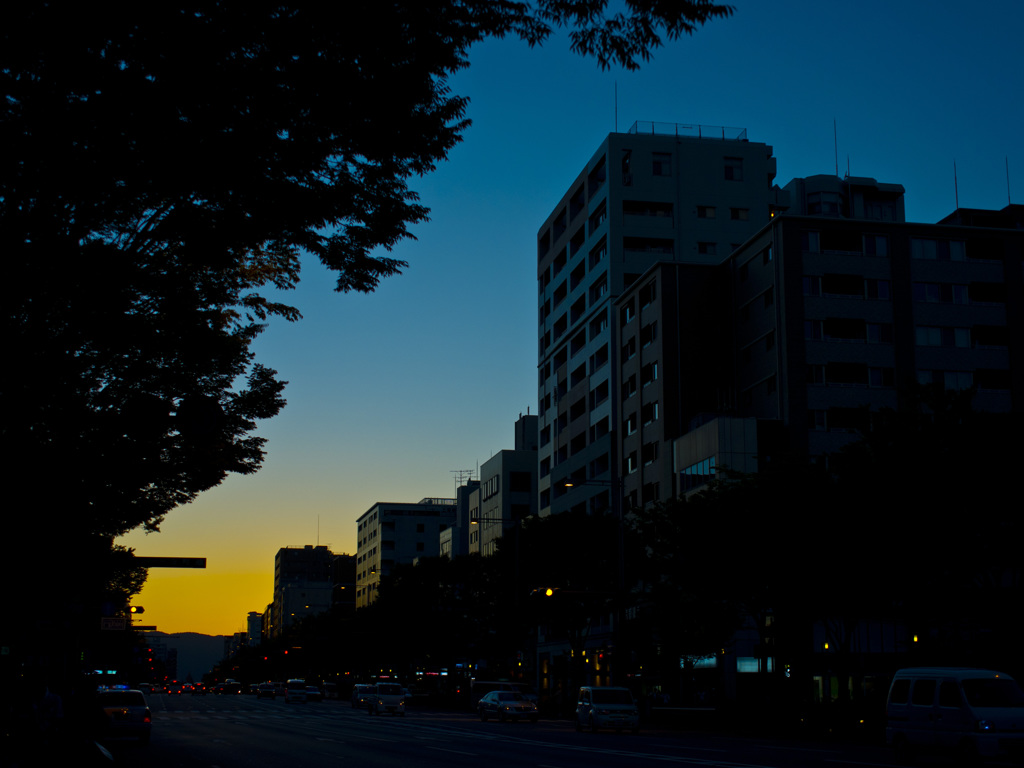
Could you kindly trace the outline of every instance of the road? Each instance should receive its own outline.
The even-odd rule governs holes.
[[[153,731],[150,745],[111,740],[108,744],[119,765],[136,768],[263,768],[274,765],[290,768],[333,768],[337,766],[368,768],[397,768],[404,766],[448,768],[515,768],[641,768],[647,766],[686,766],[742,768],[835,768],[891,765],[891,755],[881,747],[823,745],[647,730],[639,734],[579,733],[566,721],[542,721],[538,724],[481,722],[469,713],[411,710],[406,717],[374,716],[350,707],[347,701],[295,703],[257,699],[249,695],[204,697],[153,695],[148,699],[153,713]]]

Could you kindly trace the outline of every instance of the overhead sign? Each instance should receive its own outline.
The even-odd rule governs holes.
[[[127,626],[127,620],[122,617],[103,617],[101,620],[101,630],[125,630]]]
[[[137,565],[149,568],[157,567],[176,568],[195,568],[206,569],[206,558],[194,557],[153,557],[137,556],[133,559]]]

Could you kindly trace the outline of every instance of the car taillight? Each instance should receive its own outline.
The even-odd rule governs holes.
[[[145,710],[144,719],[144,723],[151,723],[152,721],[151,712],[148,708]]]

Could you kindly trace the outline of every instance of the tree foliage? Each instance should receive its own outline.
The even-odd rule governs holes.
[[[0,244],[5,270],[3,413],[0,444],[7,459],[9,539],[23,545],[38,541],[44,523],[51,556],[72,572],[92,550],[139,526],[155,531],[166,514],[234,473],[254,473],[263,461],[264,440],[252,434],[257,422],[281,410],[284,382],[254,359],[250,346],[268,320],[298,320],[299,309],[271,298],[270,289],[287,290],[298,284],[301,256],[308,253],[337,275],[337,291],[368,291],[405,266],[389,252],[429,215],[409,183],[444,160],[469,124],[466,99],[450,92],[449,76],[468,65],[470,46],[486,37],[514,35],[532,46],[567,27],[573,49],[605,66],[634,68],[661,44],[731,11],[707,1],[628,0],[622,12],[609,12],[605,1],[428,0],[351,3],[211,2],[119,4],[55,2],[8,3],[0,13]],[[18,598],[26,611],[40,602],[37,595],[58,592],[63,575],[51,570]]]
[[[21,456],[13,471],[34,494],[57,472],[67,479],[49,507],[87,531],[116,535],[142,524],[154,529],[167,511],[220,481],[227,472],[252,472],[262,460],[262,440],[249,436],[255,419],[273,416],[284,403],[275,373],[254,363],[248,347],[270,316],[298,319],[298,309],[268,299],[264,289],[295,287],[301,254],[309,252],[337,274],[338,291],[370,291],[405,265],[387,253],[429,214],[408,183],[444,159],[468,125],[466,99],[450,92],[448,77],[467,65],[470,45],[489,36],[515,35],[534,46],[566,26],[574,49],[606,66],[636,67],[656,47],[732,10],[703,0],[671,3],[629,0],[623,12],[609,13],[606,2],[475,0],[428,0],[404,3],[197,3],[118,6],[90,3],[30,3],[6,7],[0,18],[0,146],[0,238],[10,287],[3,326],[10,359],[1,394],[5,402],[4,445]]]

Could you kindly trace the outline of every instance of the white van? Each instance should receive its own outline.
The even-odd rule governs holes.
[[[1012,678],[1002,673],[984,669],[935,667],[931,668],[907,668],[897,672],[890,687],[886,709],[886,742],[903,757],[918,751],[960,752],[965,761],[977,757],[1024,757],[1024,693]]]

